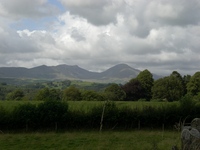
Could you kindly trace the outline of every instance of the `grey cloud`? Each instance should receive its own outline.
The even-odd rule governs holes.
[[[78,42],[87,40],[86,39],[83,35],[80,34],[82,33],[78,33],[80,32],[76,29],[73,29],[71,33],[71,37],[77,41]]]
[[[110,23],[116,23],[116,16],[119,10],[122,10],[121,5],[123,1],[119,0],[118,1],[112,0],[88,0],[84,1],[80,0],[68,0],[70,1],[61,0],[61,1],[66,7],[70,12],[70,13],[75,14],[81,16],[85,18],[90,22],[95,25],[106,25]]]
[[[59,12],[58,8],[50,4],[43,0],[33,0],[35,1],[27,0],[22,0],[12,1],[12,2],[8,0],[2,0],[0,3],[1,8],[2,6],[2,11],[0,11],[0,14],[5,17],[13,18],[14,19],[31,18],[39,18],[47,16],[49,16],[57,14]]]
[[[186,0],[180,1],[182,0],[178,0],[171,3],[175,3],[171,5],[175,5],[176,6],[175,8],[179,6],[181,3],[182,9],[179,13],[176,19],[172,20],[175,25],[194,25],[199,23],[200,19],[199,17],[200,13],[200,2],[197,0],[192,0],[190,1]]]
[[[34,41],[29,40],[31,39],[23,38],[19,37],[19,35],[13,31],[12,30],[10,31],[3,31],[0,36],[0,52],[3,53],[11,53],[9,54],[16,53],[28,53],[38,51],[37,47],[36,46],[35,44],[34,46]]]
[[[197,0],[190,0],[192,1],[184,0],[175,0],[171,1],[167,0],[162,1],[158,0],[148,1],[144,0],[140,0],[128,5],[128,8],[126,8],[126,11],[122,11],[119,13],[122,13],[127,24],[129,25],[131,22],[131,18],[135,19],[136,20],[136,24],[134,27],[128,26],[129,30],[131,34],[142,38],[146,38],[149,34],[151,30],[152,29],[156,29],[162,26],[183,26],[183,27],[191,25],[198,25],[200,21],[200,2]]]

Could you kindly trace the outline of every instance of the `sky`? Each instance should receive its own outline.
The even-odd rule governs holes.
[[[60,64],[77,65],[85,69],[92,71],[103,71],[115,65],[123,63],[140,70],[148,69],[151,72],[160,75],[168,75],[177,70],[182,75],[193,74],[200,70],[200,0],[0,0],[0,67],[25,67],[30,68],[42,65],[55,66]]]

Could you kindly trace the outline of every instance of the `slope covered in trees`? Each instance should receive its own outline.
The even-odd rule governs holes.
[[[132,79],[123,85],[114,83],[108,84],[102,84],[90,83],[94,89],[88,88],[90,84],[81,81],[71,82],[73,81],[42,82],[42,84],[36,88],[11,87],[7,94],[5,92],[8,85],[4,83],[1,84],[1,92],[5,94],[6,100],[13,100],[17,101],[24,100],[32,100],[40,101],[39,105],[26,104],[15,107],[13,111],[8,112],[5,108],[0,107],[0,125],[1,129],[29,129],[33,130],[38,129],[48,128],[57,130],[57,128],[62,129],[99,129],[99,124],[103,113],[103,128],[108,129],[118,128],[119,129],[130,129],[144,127],[159,128],[164,126],[167,127],[172,128],[175,122],[178,122],[182,118],[186,118],[190,120],[200,115],[199,103],[200,99],[199,78],[199,71],[190,77],[189,75],[182,77],[178,72],[174,71],[170,75],[154,81],[151,72],[144,70],[137,77]],[[115,101],[170,101],[168,102],[179,101],[170,105],[164,105],[161,107],[144,106],[142,109],[126,107],[116,107]],[[79,110],[68,109],[68,101],[82,101],[80,100],[89,101],[104,101],[101,106],[97,106],[90,108],[87,112]]]
[[[45,81],[35,82],[27,84],[23,84],[23,86],[17,85],[14,86],[3,81],[0,86],[1,100],[43,100],[45,101],[49,99],[66,100],[94,100],[101,101],[105,100],[118,101],[136,101],[140,100],[145,101],[152,101],[150,100],[159,101],[179,101],[182,97],[186,95],[190,95],[197,100],[200,95],[200,73],[196,72],[193,76],[187,75],[181,76],[177,71],[173,71],[170,75],[156,80],[154,80],[151,72],[147,70],[143,70],[136,77],[131,79],[127,82],[123,84],[111,83],[105,84],[80,81],[72,81],[68,80],[60,81]]]

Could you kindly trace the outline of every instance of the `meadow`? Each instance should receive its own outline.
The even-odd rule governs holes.
[[[13,150],[23,149],[30,150],[34,149],[49,150],[53,150],[57,149],[62,150],[68,149],[75,150],[91,150],[95,149],[100,150],[130,150],[167,150],[172,148],[172,146],[176,146],[180,147],[180,133],[176,130],[171,128],[171,130],[163,128],[160,125],[159,128],[137,128],[119,129],[103,128],[102,132],[98,131],[99,127],[90,129],[86,127],[80,128],[73,128],[66,130],[58,130],[57,132],[52,130],[40,130],[32,131],[30,130],[27,132],[24,127],[22,130],[3,130],[0,133],[0,149]],[[76,116],[72,122],[73,123],[80,124],[82,120],[85,122],[84,115],[82,119],[80,115],[83,111],[87,114],[91,109],[99,106],[103,106],[104,102],[102,101],[68,101],[69,112],[80,111],[80,114],[71,114]],[[177,102],[142,102],[144,101],[130,102],[118,101],[114,102],[117,107],[121,109],[125,108],[129,108],[133,109],[136,108],[141,110],[146,107],[150,106],[154,108],[160,108],[164,106],[170,106],[180,104]],[[11,112],[17,106],[29,103],[39,105],[43,101],[0,101],[0,107],[5,109]],[[99,126],[100,118],[97,117],[97,126]],[[72,123],[72,128],[74,125]]]
[[[116,150],[168,150],[172,148],[172,146],[178,146],[180,149],[180,133],[176,131],[141,130],[140,130],[134,131],[105,131],[101,133],[97,131],[75,131],[59,133],[52,132],[44,133],[39,132],[33,133],[12,133],[0,134],[0,148],[2,149],[11,150],[15,149],[16,150],[26,149],[27,150],[56,150],[54,149],[64,150],[68,149],[69,150]]]
[[[153,102],[135,101],[116,101],[114,102],[118,108],[127,107],[132,109],[136,108],[141,109],[147,106],[151,106],[155,108],[164,106],[177,105],[180,103],[176,102]],[[103,105],[106,102],[102,101],[68,101],[69,110],[77,110],[84,111],[86,112],[90,110],[94,107]],[[0,107],[2,107],[6,109],[7,110],[13,110],[16,106],[24,104],[29,103],[37,105],[43,102],[44,101],[1,101],[0,99]]]

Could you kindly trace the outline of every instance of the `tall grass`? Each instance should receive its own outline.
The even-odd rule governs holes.
[[[0,130],[12,130],[24,129],[26,125],[30,130],[32,129],[37,130],[42,128],[46,128],[67,129],[67,130],[74,129],[95,129],[99,128],[103,107],[103,102],[91,101],[72,101],[68,102],[68,109],[61,113],[54,105],[49,108],[48,109],[49,105],[45,104],[45,109],[47,106],[47,110],[39,111],[41,102],[37,102],[33,101],[26,105],[29,102],[17,101],[1,101],[0,110]],[[106,129],[124,130],[142,128],[140,129],[149,128],[160,129],[164,127],[169,129],[173,128],[174,124],[180,120],[180,118],[188,117],[188,122],[194,118],[199,117],[200,113],[200,105],[192,105],[191,111],[186,113],[184,105],[177,105],[180,103],[142,102],[110,102],[111,105],[107,105],[105,111],[103,122],[103,128]],[[60,116],[63,113],[63,118],[58,121],[56,117],[54,119],[46,119],[49,120],[45,124],[41,126],[44,119],[41,118],[41,116],[45,116],[51,118],[53,118],[52,116]],[[25,112],[29,112],[30,115],[26,115]],[[47,111],[50,113],[50,116],[47,115]],[[56,113],[54,109],[57,109]]]
[[[16,107],[20,105],[27,104],[27,103],[36,104],[37,105],[41,103],[41,101],[4,101],[0,100],[0,106],[7,110],[7,111],[11,111]]]
[[[165,131],[164,133],[161,131],[143,131],[109,132],[104,132],[100,133],[95,131],[86,132],[88,131],[80,132],[53,133],[33,133],[11,134],[0,134],[0,145],[1,149],[11,150],[15,149],[16,150],[26,149],[27,150],[39,149],[44,150],[52,150],[56,149],[63,150],[103,150],[101,149],[108,150],[156,150],[154,149],[163,150],[169,150],[172,146],[176,145],[180,148],[180,133],[173,131]]]
[[[180,103],[176,102],[151,102],[133,101],[115,101],[117,107],[119,108],[128,107],[132,109],[136,108],[141,109],[147,106],[151,106],[155,108],[165,106],[175,105],[173,104],[177,105]],[[105,103],[102,101],[68,101],[69,110],[78,110],[87,112],[89,111],[93,108],[99,106],[101,106]],[[21,104],[24,104],[29,103],[38,105],[39,104],[43,102],[41,101],[1,101],[0,99],[0,106],[4,107],[7,110],[13,110],[14,108],[15,107]]]

